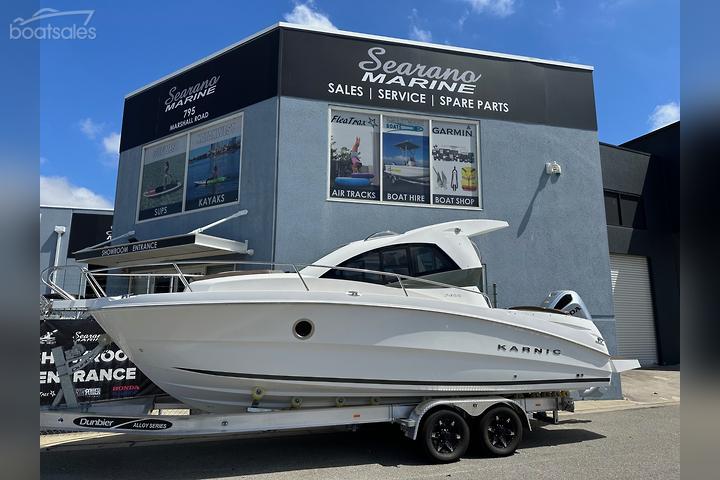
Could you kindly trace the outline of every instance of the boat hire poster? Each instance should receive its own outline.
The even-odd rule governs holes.
[[[440,205],[479,207],[479,202],[477,139],[477,129],[475,123],[465,123],[433,121],[432,128],[432,136],[433,142],[432,153],[433,159],[431,176],[433,189],[433,204]]]
[[[329,197],[334,198],[373,201],[380,201],[380,164],[379,145],[380,119],[379,115],[370,115],[348,111],[332,110],[330,124],[330,186]]]
[[[190,135],[190,149],[189,153],[185,210],[188,211],[236,202],[239,197],[239,182],[243,117],[239,116],[196,132]]]
[[[183,184],[185,171],[186,149],[187,136],[182,136],[175,139],[164,142],[144,149],[142,175],[140,193],[138,220],[144,220],[168,215],[180,212],[182,208],[183,192]]]
[[[384,201],[421,204],[430,204],[430,179],[428,121],[409,118],[383,116],[383,197]]]

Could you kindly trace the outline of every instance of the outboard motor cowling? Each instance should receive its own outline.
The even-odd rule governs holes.
[[[559,310],[576,317],[591,320],[591,317],[586,306],[580,296],[575,291],[569,290],[559,290],[550,292],[541,305],[544,308]]]

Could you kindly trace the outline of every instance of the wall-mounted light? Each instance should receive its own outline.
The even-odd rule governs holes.
[[[545,166],[546,172],[548,175],[558,174],[558,175],[562,173],[562,169],[560,165],[555,161],[544,164],[546,165]]]

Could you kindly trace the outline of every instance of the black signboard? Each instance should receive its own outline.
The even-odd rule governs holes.
[[[103,214],[73,213],[71,222],[70,235],[68,245],[68,258],[74,258],[73,252],[95,245],[107,240],[111,234],[113,218],[113,214]]]
[[[585,69],[560,66],[414,46],[323,33],[283,29],[282,34],[282,95],[359,105],[421,112],[544,124],[590,130],[597,130],[592,77],[592,72]]]
[[[124,107],[120,152],[207,122],[247,106],[277,95],[279,32],[275,30],[250,41],[126,99]]]
[[[197,236],[193,234],[187,234],[178,236],[142,241],[126,243],[98,248],[81,252],[76,252],[75,257],[78,260],[85,260],[100,257],[108,257],[133,253],[145,252],[163,248],[194,244]]]
[[[133,397],[139,395],[159,394],[163,392],[154,384],[131,362],[123,351],[113,343],[86,368],[74,373],[74,384],[78,401],[82,402]],[[74,320],[49,320],[41,321],[40,328],[40,405],[50,405],[61,388],[55,367],[52,349],[60,346],[66,349],[72,348],[74,342],[82,344],[87,350],[91,350],[97,346],[98,339],[104,332],[94,319],[90,318]]]
[[[591,130],[597,130],[592,74],[588,69],[426,47],[282,27],[264,34],[127,98],[124,107],[121,143],[121,151],[197,126],[255,103],[278,95],[278,75],[281,95],[365,106],[476,118],[487,118]]]

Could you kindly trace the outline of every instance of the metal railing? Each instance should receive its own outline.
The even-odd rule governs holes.
[[[270,262],[246,261],[223,261],[202,260],[198,261],[183,261],[140,264],[132,267],[149,268],[164,268],[173,270],[177,273],[142,273],[138,272],[124,273],[110,273],[121,268],[112,267],[90,270],[78,264],[53,267],[49,267],[41,272],[41,281],[53,291],[69,301],[76,298],[55,283],[53,274],[60,270],[75,268],[79,269],[96,297],[108,297],[96,277],[122,277],[131,278],[136,277],[151,278],[155,277],[176,278],[182,283],[185,291],[192,292],[191,281],[214,274],[205,274],[183,273],[181,266],[210,266],[215,265],[232,266],[232,269],[221,273],[236,272],[240,275],[244,270],[237,270],[235,266],[271,266],[275,268],[280,267],[283,273],[295,273],[306,292],[311,292],[310,288],[298,267],[312,267],[337,271],[343,271],[394,278],[395,282],[380,283],[384,286],[395,287],[394,283],[400,288],[405,296],[409,296],[408,287],[418,283],[435,288],[446,288],[455,289],[483,296],[491,307],[490,297],[482,291],[439,282],[423,278],[414,277],[391,272],[387,272],[365,269],[314,264],[297,264]],[[376,284],[376,282],[338,278],[342,280]]]

